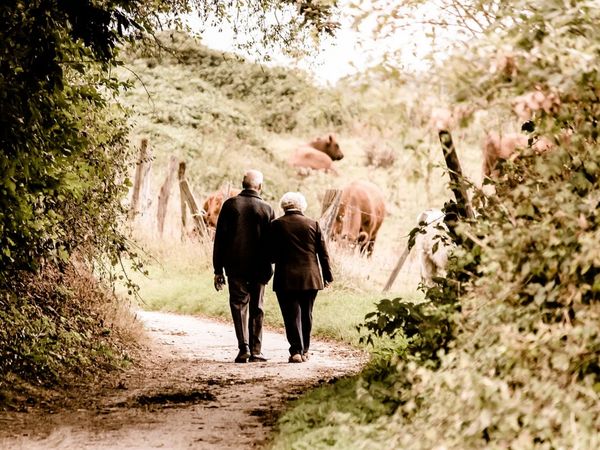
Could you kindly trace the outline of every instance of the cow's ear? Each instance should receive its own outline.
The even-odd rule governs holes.
[[[329,143],[332,143],[333,142],[333,138],[332,134],[329,134]]]

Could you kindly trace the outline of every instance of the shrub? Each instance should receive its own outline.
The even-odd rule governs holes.
[[[129,351],[141,330],[123,304],[100,282],[89,271],[82,263],[60,270],[49,265],[37,274],[19,273],[9,285],[0,290],[0,322],[4,324],[0,329],[0,402],[5,407],[13,408],[19,406],[19,394],[9,392],[20,382],[42,385],[96,380],[107,370],[122,366],[131,360]]]

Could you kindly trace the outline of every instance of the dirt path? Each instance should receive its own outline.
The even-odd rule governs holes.
[[[116,380],[88,391],[82,398],[74,399],[72,406],[53,412],[40,411],[0,414],[0,449],[185,449],[234,449],[259,448],[265,445],[274,422],[288,401],[316,385],[358,370],[365,359],[364,355],[349,348],[318,341],[311,344],[312,359],[302,364],[288,364],[287,344],[282,333],[264,332],[263,353],[271,359],[265,363],[233,364],[236,348],[233,325],[196,317],[154,312],[140,312],[139,316],[148,331],[150,343],[141,365],[125,372]]]

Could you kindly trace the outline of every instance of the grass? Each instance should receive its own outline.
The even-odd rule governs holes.
[[[227,290],[216,292],[213,286],[213,274],[207,254],[211,243],[193,245],[174,242],[165,247],[163,243],[155,244],[151,252],[158,257],[146,266],[149,275],[133,274],[133,280],[140,286],[141,307],[152,310],[202,315],[230,321],[230,314]],[[413,291],[383,293],[379,290],[369,286],[368,280],[361,280],[367,287],[362,289],[357,278],[360,263],[369,264],[365,260],[354,255],[344,255],[331,248],[331,254],[335,256],[334,275],[339,281],[318,294],[314,310],[314,335],[322,338],[333,339],[354,345],[358,344],[359,333],[356,328],[363,320],[366,314],[372,311],[375,303],[385,297],[400,296],[417,299],[421,295]],[[283,328],[281,313],[270,282],[265,291],[265,324],[270,327]],[[352,283],[348,283],[348,277],[355,277]],[[342,276],[341,270],[345,270],[349,272]]]

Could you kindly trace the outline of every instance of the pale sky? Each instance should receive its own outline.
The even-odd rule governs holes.
[[[353,63],[363,68],[367,62],[367,56],[363,53],[355,50],[357,38],[357,33],[353,32],[347,24],[338,31],[335,38],[328,37],[319,50],[314,52],[314,56],[300,61],[295,61],[281,53],[269,55],[274,65],[289,66],[296,66],[314,75],[317,80],[326,83],[333,83],[342,77],[354,72]],[[206,27],[201,35],[203,44],[212,49],[235,53],[253,60],[252,55],[237,48],[235,44],[235,35],[229,25],[225,23],[215,27]],[[189,20],[193,27],[194,20]]]
[[[314,52],[313,56],[300,61],[294,61],[282,54],[271,54],[270,57],[275,64],[286,66],[296,66],[313,74],[317,80],[323,83],[334,83],[342,77],[364,69],[377,63],[385,51],[394,48],[402,50],[402,66],[409,69],[418,70],[426,68],[425,56],[431,48],[430,40],[426,35],[426,29],[422,24],[410,28],[397,31],[393,38],[374,40],[371,36],[371,30],[374,25],[373,21],[368,22],[358,31],[352,29],[351,18],[340,18],[341,26],[334,37],[325,38],[319,50]],[[229,26],[225,23],[220,25],[220,30],[215,27],[207,27],[201,36],[204,45],[214,49],[240,54],[252,60],[252,56],[236,48],[235,43],[235,35]],[[423,12],[423,16],[433,14],[439,17],[440,11],[435,11],[430,8]],[[195,19],[191,18],[190,22],[193,28]]]

